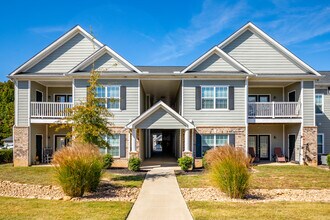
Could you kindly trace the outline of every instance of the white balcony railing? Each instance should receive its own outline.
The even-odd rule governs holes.
[[[72,103],[64,102],[31,102],[31,117],[34,118],[63,118],[67,116],[68,116],[67,112],[64,110],[72,107]]]
[[[297,118],[301,117],[301,103],[299,102],[249,102],[248,107],[248,114],[249,118]]]

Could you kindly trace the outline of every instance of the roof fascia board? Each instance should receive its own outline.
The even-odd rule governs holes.
[[[52,52],[65,43],[69,39],[79,33],[83,34],[84,36],[88,38],[93,42],[94,42],[102,48],[103,44],[97,40],[91,35],[78,25],[73,28],[64,34],[52,43],[35,55],[11,73],[9,76],[12,76],[24,70],[25,69],[29,68],[37,63]]]
[[[249,22],[221,43],[219,44],[219,48],[223,48],[226,46],[247,30],[249,30],[256,34],[258,34],[275,47],[282,53],[287,56],[290,60],[296,63],[297,65],[310,72],[317,76],[321,75],[315,70],[300,59],[283,46],[268,35],[263,31],[253,24],[254,23]]]

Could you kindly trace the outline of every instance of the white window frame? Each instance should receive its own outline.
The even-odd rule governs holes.
[[[322,152],[318,152],[318,154],[324,154],[324,133],[318,133],[317,136],[320,136],[318,135],[322,136]],[[319,145],[318,141],[317,139],[317,150]]]
[[[316,116],[317,115],[323,115],[324,113],[324,94],[320,93],[316,93],[318,94],[315,94],[315,109],[316,109],[316,96],[320,95],[321,96],[322,106],[321,110],[322,112],[321,113],[317,113],[316,110],[315,111]]]
[[[113,134],[113,136],[118,135],[119,139],[118,152],[119,155],[117,156],[115,156],[111,154],[113,158],[120,158],[120,154],[121,154],[120,150],[121,136],[120,134]],[[110,151],[108,152],[109,149],[107,148],[105,148],[105,154],[111,153],[110,152]],[[108,142],[108,139],[112,137],[106,136],[105,139],[106,142]],[[114,146],[109,146],[112,147]]]
[[[201,134],[201,145],[202,155],[204,151],[203,150],[204,145],[203,144],[203,136],[213,136],[213,147],[210,149],[215,149],[217,147],[216,142],[216,136],[219,135],[227,136],[227,143],[225,143],[229,145],[229,134]]]
[[[201,86],[201,101],[200,99],[201,105],[201,110],[207,111],[208,110],[229,110],[229,86],[227,85],[225,86],[222,85],[218,86]],[[227,98],[226,96],[227,101],[226,106],[227,104],[227,108],[216,108],[216,99],[217,101],[216,94],[216,88],[226,88],[227,90]],[[212,98],[203,98],[203,88],[213,88],[213,103],[213,108],[203,108],[203,99],[212,99]],[[220,99],[225,99],[223,98],[217,98]]]
[[[107,109],[112,110],[120,110],[121,108],[120,104],[121,96],[121,86],[119,85],[101,85],[98,87],[104,87],[105,89],[105,97],[97,97],[96,95],[96,98],[100,99],[104,99],[105,101],[105,106],[106,104]],[[116,97],[108,97],[108,87],[117,87],[119,90],[119,94],[118,98]],[[118,107],[119,108],[109,108],[107,107],[108,105],[107,106],[108,99],[118,99],[119,104]]]

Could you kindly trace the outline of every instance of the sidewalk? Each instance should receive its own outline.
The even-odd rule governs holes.
[[[160,167],[158,168],[154,168],[148,172],[137,200],[134,205],[128,217],[128,220],[156,220],[173,220],[177,219],[184,220],[191,220],[192,217],[184,200],[178,185],[175,175],[173,167]]]

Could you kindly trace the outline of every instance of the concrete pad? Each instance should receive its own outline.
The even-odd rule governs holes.
[[[158,167],[152,169],[147,173],[146,178],[143,184],[139,195],[128,217],[128,220],[139,220],[143,219],[146,220],[172,220],[176,219],[185,220],[189,220],[193,219],[185,202],[178,185],[175,175],[173,167]]]

